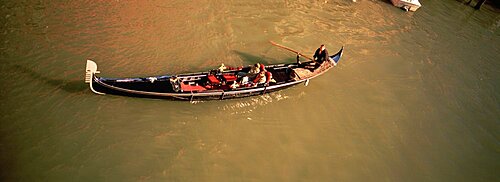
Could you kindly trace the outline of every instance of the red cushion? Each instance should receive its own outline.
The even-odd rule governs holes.
[[[191,85],[183,83],[181,83],[181,90],[185,92],[188,91],[186,92],[195,91],[202,91],[207,89],[202,86],[198,85]]]
[[[214,76],[216,75],[208,75],[207,77],[210,83],[213,84],[218,84],[221,82]]]
[[[224,78],[227,82],[232,81],[236,81],[237,79],[238,78],[234,75],[223,75]]]

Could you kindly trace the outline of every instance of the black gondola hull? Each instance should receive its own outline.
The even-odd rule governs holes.
[[[338,53],[330,57],[332,61],[327,61],[315,69],[307,68],[310,63],[297,63],[272,65],[266,66],[266,70],[271,72],[276,82],[269,84],[263,84],[255,86],[245,86],[233,88],[229,87],[228,83],[237,83],[241,81],[237,74],[247,72],[249,67],[237,70],[233,70],[215,73],[213,71],[196,73],[184,74],[172,76],[168,75],[150,77],[128,78],[106,78],[96,76],[97,70],[97,66],[93,61],[87,60],[87,69],[86,82],[90,84],[90,88],[94,93],[101,94],[109,94],[136,97],[192,101],[201,100],[216,100],[240,98],[261,95],[288,88],[295,85],[308,82],[311,79],[323,74],[336,65],[342,55],[343,48]],[[210,75],[222,81],[218,83],[211,83]],[[226,76],[234,78],[234,80],[228,80]],[[174,82],[171,80],[181,80]]]
[[[247,97],[261,95],[285,89],[305,82],[305,80],[302,80],[285,84],[265,87],[261,87],[244,90],[234,91],[218,91],[199,93],[190,92],[174,93],[148,92],[136,90],[118,88],[114,87],[102,82],[99,77],[94,77],[92,85],[94,90],[101,93],[133,97],[162,99],[195,101],[200,100],[214,100],[231,99]],[[167,85],[168,83],[164,83]]]

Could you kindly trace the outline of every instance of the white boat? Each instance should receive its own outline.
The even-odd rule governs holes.
[[[392,4],[397,7],[401,8],[407,11],[416,11],[421,5],[419,1],[417,0],[391,0]]]

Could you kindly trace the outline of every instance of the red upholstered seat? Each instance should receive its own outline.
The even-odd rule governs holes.
[[[184,92],[198,91],[202,91],[207,89],[206,88],[202,86],[198,85],[190,85],[185,83],[181,83],[181,90]]]
[[[220,84],[220,80],[219,80],[214,76],[216,75],[208,75],[207,77],[209,82],[212,84]]]
[[[234,75],[224,74],[223,76],[224,80],[228,82],[231,81],[236,81],[237,79],[238,78]]]

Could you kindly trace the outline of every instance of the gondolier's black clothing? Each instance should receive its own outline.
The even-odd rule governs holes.
[[[326,49],[320,53],[320,48],[318,48],[315,53],[313,57],[313,58],[317,61],[315,62],[322,63],[327,60],[328,60],[328,53],[327,49]]]

